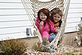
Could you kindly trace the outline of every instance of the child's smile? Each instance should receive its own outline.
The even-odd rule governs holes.
[[[44,21],[48,18],[47,17],[42,11],[40,14],[40,18],[43,22]]]
[[[58,14],[54,14],[56,15],[53,15],[54,22],[58,22],[62,17]]]

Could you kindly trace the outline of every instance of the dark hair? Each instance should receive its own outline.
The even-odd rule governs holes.
[[[52,9],[50,13],[51,13],[51,17],[52,16],[56,14],[59,14],[62,18],[63,14],[62,11],[58,8],[53,8],[55,9]]]
[[[53,17],[53,15],[58,14],[62,17],[63,15],[62,11],[58,8],[55,8],[50,11],[51,17],[52,22],[54,22]],[[57,21],[59,22],[59,27],[61,27],[62,20]]]
[[[45,14],[47,17],[47,21],[49,21],[50,17],[49,10],[45,8],[43,8],[39,10],[37,15],[38,15],[39,20],[41,21],[40,18],[40,14],[41,12]]]

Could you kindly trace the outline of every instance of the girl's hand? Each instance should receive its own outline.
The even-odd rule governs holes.
[[[58,32],[59,28],[58,27],[54,27],[56,28],[56,32]]]
[[[44,24],[44,22],[42,20],[40,23],[40,29],[42,32],[42,27]]]
[[[40,23],[40,26],[43,26],[44,24],[44,22],[42,20]]]

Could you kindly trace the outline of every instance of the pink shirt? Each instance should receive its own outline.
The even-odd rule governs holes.
[[[52,21],[48,22],[46,22],[45,27],[43,24],[42,29],[41,31],[40,28],[40,22],[39,18],[37,18],[36,23],[36,25],[40,32],[42,36],[42,38],[48,38],[48,40],[50,36],[50,32],[53,33],[57,33],[57,31],[55,27],[54,28],[54,23]]]

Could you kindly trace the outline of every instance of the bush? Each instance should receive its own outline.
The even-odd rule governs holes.
[[[0,48],[2,52],[3,50],[3,55],[24,55],[24,54],[26,50],[27,46],[25,46],[24,42],[22,42],[18,40],[10,40],[8,41],[4,41],[0,43]]]
[[[31,47],[36,51],[45,52],[48,52],[49,49],[45,46],[49,44],[49,41],[45,39],[45,41],[44,39],[42,43],[38,42],[34,43],[35,44]]]
[[[76,42],[79,47],[82,47],[82,23],[78,24],[79,29],[78,27],[79,32],[78,30],[77,35]]]
[[[37,42],[33,44],[35,45],[32,46],[32,50],[33,49],[36,51],[42,51],[41,48],[42,48],[41,43]]]
[[[74,55],[76,54],[70,53],[65,53],[65,55]]]

